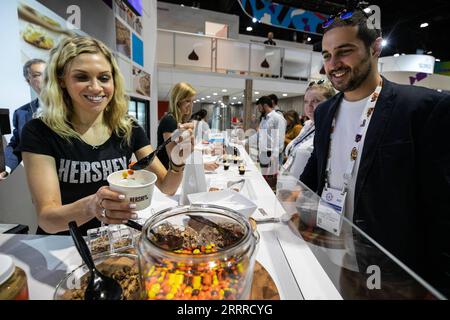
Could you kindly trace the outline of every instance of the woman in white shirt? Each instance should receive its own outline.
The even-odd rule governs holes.
[[[313,150],[313,144],[315,128],[314,123],[314,112],[319,104],[335,95],[335,92],[330,82],[322,80],[315,82],[311,82],[306,90],[304,98],[304,111],[306,115],[310,120],[306,121],[299,135],[286,146],[285,153],[287,159],[283,166],[283,171],[287,172],[298,179],[303,171],[305,166]]]

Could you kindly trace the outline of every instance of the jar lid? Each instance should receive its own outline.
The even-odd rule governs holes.
[[[2,254],[0,254],[0,285],[1,285],[9,279],[13,274],[15,270],[15,265],[13,260],[10,256]]]

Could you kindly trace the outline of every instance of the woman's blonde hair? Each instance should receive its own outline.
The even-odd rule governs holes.
[[[322,79],[318,81],[314,81],[310,82],[309,86],[306,88],[305,93],[310,90],[314,89],[318,89],[322,91],[323,95],[326,99],[328,99],[332,97],[336,94],[336,92],[330,81]]]
[[[103,119],[108,127],[118,136],[123,137],[128,145],[130,144],[133,124],[133,119],[127,115],[128,109],[128,98],[125,93],[124,81],[116,61],[108,47],[100,41],[88,36],[76,36],[63,39],[51,52],[45,75],[44,85],[40,97],[43,104],[43,109],[40,116],[44,123],[62,137],[69,141],[73,138],[81,139],[79,135],[70,124],[74,111],[71,98],[66,89],[61,87],[61,81],[70,66],[73,59],[80,55],[85,53],[92,54],[102,54],[111,65],[114,84],[114,93],[112,98],[108,105],[103,112]]]
[[[170,95],[169,108],[169,112],[172,113],[178,123],[182,123],[190,119],[190,115],[182,116],[180,110],[178,106],[181,101],[187,98],[192,97],[196,95],[196,90],[189,84],[185,82],[180,82],[175,85],[172,89]]]

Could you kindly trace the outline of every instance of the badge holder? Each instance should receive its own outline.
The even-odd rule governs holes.
[[[321,228],[337,236],[339,236],[341,232],[343,219],[344,209],[347,192],[344,190],[335,189],[325,186],[319,204],[317,212],[317,218],[316,225]]]

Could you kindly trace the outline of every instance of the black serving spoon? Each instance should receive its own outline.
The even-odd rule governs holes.
[[[122,300],[123,291],[119,283],[111,277],[108,277],[99,272],[95,266],[89,249],[75,221],[71,221],[69,224],[70,233],[77,249],[84,262],[90,270],[89,279],[87,287],[85,291],[84,298],[86,300]]]
[[[156,156],[159,151],[172,141],[171,137],[168,138],[168,139],[163,142],[160,146],[158,146],[156,150],[155,150],[145,157],[142,158],[130,167],[130,169],[135,170],[141,170],[147,168],[152,162]]]
[[[157,241],[157,245],[163,248],[171,251],[181,249],[183,245],[183,238],[179,236],[173,235],[163,235],[159,233],[157,233],[152,229],[150,229],[150,233],[155,237]],[[126,224],[126,225],[139,231],[142,231],[143,227],[143,226],[136,222],[132,220],[128,220]]]
[[[134,164],[129,168],[132,170],[141,170],[146,168],[154,159],[159,151],[172,141],[175,141],[187,131],[182,129],[177,129],[172,133],[171,137],[170,137],[166,140],[155,150],[145,157],[141,159]]]

